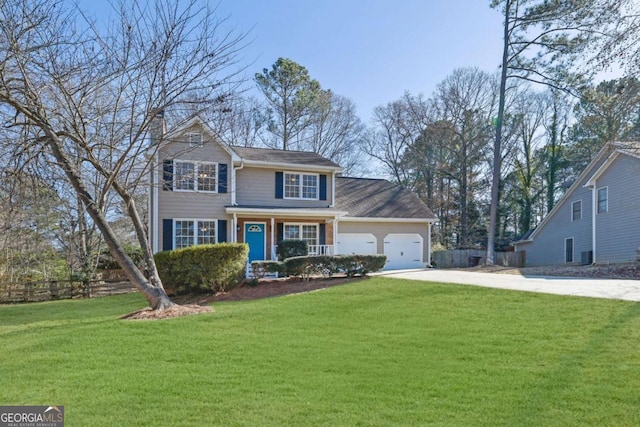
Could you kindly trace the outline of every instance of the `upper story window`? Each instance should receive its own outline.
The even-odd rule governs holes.
[[[187,136],[188,142],[190,147],[199,147],[203,145],[203,141],[202,134],[198,132],[192,132],[187,134]]]
[[[608,187],[604,187],[597,190],[597,213],[603,213],[608,211]]]
[[[284,199],[299,199],[318,200],[318,174],[308,174],[285,172],[284,175]]]
[[[177,191],[189,191],[216,192],[217,188],[217,164],[208,162],[197,162],[174,160],[173,174],[174,182],[173,188]]]
[[[581,199],[580,201],[576,201],[572,203],[572,221],[576,221],[582,219],[582,204]]]

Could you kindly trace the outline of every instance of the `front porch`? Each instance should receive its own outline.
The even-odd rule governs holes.
[[[303,240],[307,242],[309,255],[331,255],[335,253],[334,243],[336,239],[336,234],[335,220],[326,218],[280,218],[272,217],[268,218],[252,217],[243,218],[237,217],[232,222],[232,226],[235,231],[232,235],[235,242],[248,243],[250,250],[248,263],[253,261],[272,260],[278,260],[277,250],[278,243],[284,240]]]

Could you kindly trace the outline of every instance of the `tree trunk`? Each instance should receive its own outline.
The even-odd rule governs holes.
[[[145,297],[153,310],[162,310],[176,305],[168,297],[159,279],[152,285],[126,253],[91,195],[84,185],[78,171],[74,167],[62,149],[57,135],[47,128],[43,129],[46,133],[47,143],[51,149],[54,156],[59,163],[70,182],[85,206],[88,213],[102,234],[111,254],[118,263],[131,282]],[[133,205],[129,204],[129,208],[135,209]]]

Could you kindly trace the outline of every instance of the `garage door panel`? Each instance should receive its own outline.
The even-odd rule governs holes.
[[[365,233],[338,233],[337,249],[337,253],[350,255],[351,254],[366,255],[377,254],[377,239],[373,234]]]
[[[417,234],[388,234],[384,240],[384,252],[387,257],[387,263],[384,268],[388,270],[395,269],[423,268],[425,265],[423,261],[423,239],[421,235]]]

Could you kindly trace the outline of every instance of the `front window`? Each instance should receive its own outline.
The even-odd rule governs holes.
[[[288,199],[299,199],[318,200],[318,175],[312,174],[288,173],[284,173],[284,197]]]
[[[174,163],[174,189],[180,191],[190,191],[213,192],[217,191],[217,163],[202,162],[182,161],[176,160]]]
[[[606,187],[598,189],[597,194],[597,213],[600,213],[607,212],[608,208],[608,187]]]
[[[309,246],[314,246],[318,244],[318,224],[284,224],[284,239],[289,240],[302,240],[306,241]]]
[[[581,207],[582,209],[581,201],[577,201],[572,203],[572,221],[576,221],[581,219]]]
[[[174,231],[175,249],[178,249],[195,245],[216,243],[216,220],[206,220],[189,219],[185,220],[175,220],[174,227]]]

